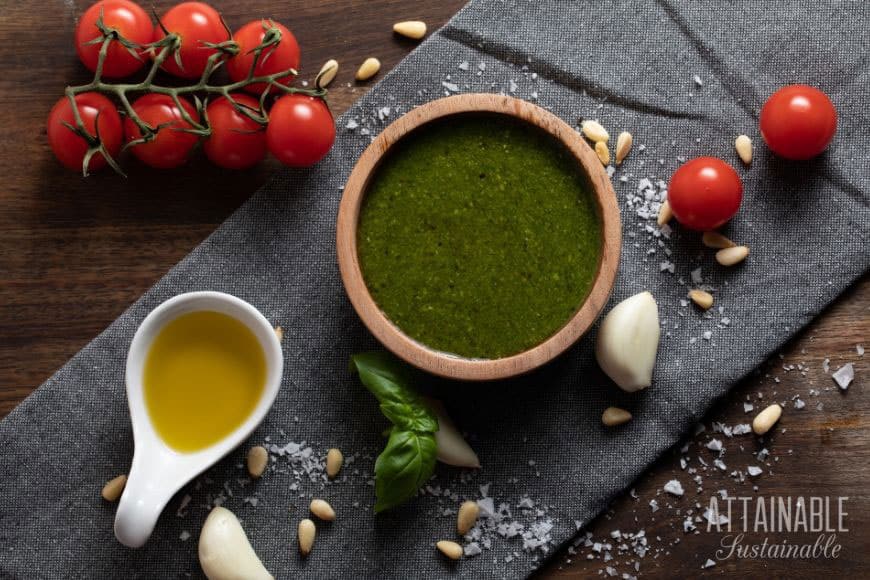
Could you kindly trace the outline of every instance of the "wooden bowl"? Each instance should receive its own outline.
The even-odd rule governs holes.
[[[388,126],[362,154],[348,179],[339,208],[337,223],[337,256],[344,286],[352,304],[365,325],[386,348],[405,361],[425,371],[446,378],[477,381],[502,379],[526,373],[552,360],[574,344],[591,326],[607,301],[616,276],[621,248],[621,226],[619,209],[611,183],[600,161],[578,132],[553,114],[533,104],[507,96],[487,94],[464,94],[443,98],[423,105],[407,113]],[[587,176],[597,202],[602,234],[602,251],[594,284],[585,301],[561,329],[538,345],[518,354],[496,359],[471,359],[435,350],[411,338],[390,321],[377,305],[366,287],[357,252],[357,226],[363,199],[371,177],[390,148],[411,132],[429,122],[454,115],[469,113],[497,113],[520,119],[545,131],[562,143],[575,157]]]

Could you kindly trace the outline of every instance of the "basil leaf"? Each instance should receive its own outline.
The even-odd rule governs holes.
[[[375,506],[376,513],[392,508],[414,497],[419,489],[431,476],[434,470],[437,452],[437,445],[433,433],[420,433],[394,428],[391,433],[386,447],[376,460],[375,467],[377,500]]]
[[[351,367],[358,372],[361,381],[380,402],[380,408],[385,417],[398,428],[409,431],[433,433],[438,430],[437,417],[409,385],[413,378],[407,367],[386,353],[380,352],[355,354],[351,358]]]

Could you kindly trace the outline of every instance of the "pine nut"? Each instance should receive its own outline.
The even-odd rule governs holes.
[[[702,242],[706,247],[720,249],[735,247],[735,243],[720,233],[713,231],[707,231],[703,233]]]
[[[326,521],[333,521],[337,518],[334,510],[329,503],[321,499],[313,499],[310,504],[309,508],[311,513],[321,520]]]
[[[462,557],[463,551],[462,547],[457,542],[443,540],[436,543],[437,549],[444,555],[453,560],[458,560]]]
[[[412,39],[418,40],[423,38],[428,30],[425,22],[419,21],[404,21],[393,24],[393,31],[402,36]]]
[[[267,467],[269,458],[268,452],[263,446],[255,446],[250,449],[247,455],[247,469],[250,476],[255,479],[259,479],[262,475]]]
[[[761,411],[753,420],[752,427],[755,434],[760,435],[767,433],[780,418],[782,413],[782,407],[778,404],[773,404]]]
[[[102,489],[101,495],[106,501],[113,502],[117,501],[121,496],[127,481],[127,475],[119,475],[106,483]]]
[[[735,246],[719,250],[716,254],[716,259],[718,263],[724,266],[732,266],[745,260],[749,253],[749,248],[745,246]]]
[[[466,501],[461,504],[458,512],[457,521],[457,530],[459,534],[464,536],[466,534],[473,528],[479,516],[480,509],[477,503],[473,501]]]
[[[334,479],[338,474],[343,464],[343,455],[340,450],[336,448],[328,449],[328,451],[326,458],[326,471],[329,479]]]
[[[330,59],[322,66],[314,81],[315,88],[321,89],[326,88],[335,78],[339,69],[339,64],[335,59]]]
[[[602,423],[606,426],[616,426],[624,424],[628,422],[632,419],[631,413],[623,409],[615,407],[607,407],[602,415]]]
[[[581,129],[584,134],[590,141],[596,142],[607,142],[609,139],[609,134],[603,126],[596,121],[590,120],[582,122]]]
[[[605,141],[599,141],[595,143],[594,150],[602,164],[607,167],[610,161],[610,154],[609,150]]]
[[[735,147],[738,155],[745,165],[750,165],[752,158],[752,141],[747,135],[739,135],[735,141]]]
[[[669,202],[666,200],[661,204],[657,218],[657,223],[660,227],[665,225],[670,222],[673,217],[673,213]]]
[[[633,144],[633,136],[628,132],[621,132],[618,137],[615,153],[616,160],[616,164],[620,165],[630,151]]]
[[[698,306],[704,310],[706,310],[713,306],[714,298],[710,293],[702,290],[694,289],[688,292],[689,298]]]
[[[307,518],[300,521],[298,525],[298,541],[300,553],[304,556],[306,556],[312,551],[316,533],[316,528],[314,522]]]
[[[376,58],[370,57],[363,62],[357,71],[355,78],[359,81],[364,81],[369,79],[376,75],[380,69],[381,65],[380,61]]]

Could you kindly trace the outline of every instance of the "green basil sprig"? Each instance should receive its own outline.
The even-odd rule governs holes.
[[[358,373],[361,381],[379,402],[382,413],[392,424],[387,445],[375,462],[376,496],[375,513],[380,512],[396,506],[414,497],[419,489],[431,477],[436,463],[437,447],[434,435],[438,428],[437,418],[410,386],[412,376],[407,367],[385,352],[370,352],[352,355],[350,367]]]

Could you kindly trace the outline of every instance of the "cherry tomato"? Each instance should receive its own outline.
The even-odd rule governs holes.
[[[67,97],[62,97],[54,106],[49,115],[47,125],[47,134],[50,147],[58,160],[65,166],[73,170],[82,171],[84,157],[90,146],[85,139],[63,124],[65,122],[72,126],[76,125],[71,103]],[[122,143],[122,127],[120,115],[112,102],[100,93],[82,93],[75,97],[77,107],[87,133],[96,139],[97,133],[95,125],[99,124],[99,136],[103,145],[112,157],[116,158]],[[98,170],[107,164],[102,154],[97,153],[89,161],[88,170]]]
[[[270,110],[266,138],[269,151],[284,164],[297,167],[304,167],[314,164],[326,155],[334,142],[335,134],[335,127],[332,115],[324,101],[320,98],[299,94],[289,94],[278,99]]]
[[[798,84],[784,87],[772,94],[762,107],[760,118],[760,127],[762,135],[769,148],[776,154],[787,159],[803,160],[815,157],[825,150],[835,134],[837,125],[837,114],[834,105],[825,93],[813,87]]]
[[[152,127],[163,126],[152,141],[131,146],[130,151],[146,165],[157,168],[173,168],[184,164],[198,141],[198,136],[178,129],[192,128],[190,124],[183,119],[181,111],[169,96],[150,92],[133,102],[133,109],[145,123]],[[131,118],[127,117],[124,121],[124,132],[126,141],[129,142],[142,137],[139,128]],[[199,122],[198,115],[194,106],[184,99],[179,99],[183,107],[194,121]]]
[[[205,43],[219,43],[229,40],[230,36],[222,21],[219,13],[213,7],[201,2],[184,2],[171,7],[159,20],[168,31],[178,34],[182,38],[178,54],[183,68],[179,67],[174,55],[170,54],[162,64],[164,70],[177,77],[189,79],[199,79],[204,72],[209,57],[218,50],[206,47]],[[166,35],[159,23],[154,29],[154,41],[163,39]]]
[[[101,38],[102,34],[96,24],[101,15],[105,26],[116,31],[125,38],[141,45],[150,43],[153,38],[153,25],[147,13],[137,4],[128,0],[104,0],[95,3],[84,13],[78,23],[75,33],[75,43],[77,52],[82,63],[92,71],[96,70],[101,46],[100,42],[93,44],[87,44],[96,38]],[[103,75],[112,78],[124,77],[133,74],[141,68],[148,59],[143,56],[139,60],[117,41],[113,41],[109,47],[103,66]]]
[[[675,217],[684,226],[694,230],[711,230],[719,227],[732,218],[739,208],[742,197],[742,183],[736,171],[725,161],[712,157],[701,157],[690,160],[675,171],[671,178],[668,190],[668,200]]]
[[[231,169],[244,169],[259,163],[266,156],[266,135],[264,127],[242,113],[225,97],[221,97],[207,105],[206,113],[212,133],[203,144],[205,155],[216,165]],[[256,114],[259,110],[259,103],[257,99],[245,94],[238,93],[230,95],[239,105],[250,108]]]
[[[254,72],[254,76],[264,76],[277,73],[291,68],[298,71],[300,60],[300,49],[295,37],[290,30],[280,24],[265,20],[258,20],[247,23],[235,32],[232,39],[239,45],[240,51],[238,55],[228,61],[226,66],[230,78],[235,82],[245,79],[248,75],[254,60],[253,50],[261,44],[268,28],[275,27],[281,32],[281,42],[265,49],[261,54]],[[267,86],[263,83],[256,83],[245,88],[247,91],[257,94],[262,93]],[[293,75],[288,75],[277,80],[286,86],[292,83]]]

